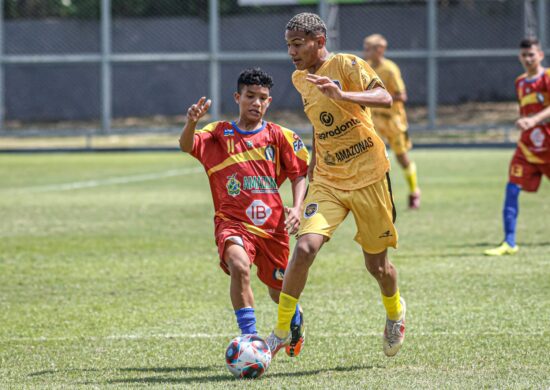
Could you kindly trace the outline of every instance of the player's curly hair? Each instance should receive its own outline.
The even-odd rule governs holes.
[[[258,66],[253,68],[249,68],[242,71],[239,76],[237,84],[237,90],[240,94],[244,85],[259,85],[263,87],[267,87],[270,91],[274,84],[271,76],[262,70]]]
[[[291,31],[302,31],[306,33],[306,34],[319,35],[326,37],[327,28],[324,22],[317,14],[304,12],[296,15],[288,22],[286,26],[286,30]]]

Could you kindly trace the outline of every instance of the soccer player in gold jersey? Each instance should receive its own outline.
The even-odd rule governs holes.
[[[376,131],[386,139],[404,173],[409,189],[408,205],[410,209],[418,209],[420,205],[420,190],[417,183],[417,175],[416,164],[409,157],[407,152],[413,147],[407,130],[408,126],[404,104],[407,100],[406,88],[399,67],[394,62],[384,57],[388,42],[381,34],[373,34],[365,38],[363,42],[364,57],[383,82],[387,90],[392,95],[393,103],[391,109],[381,108],[372,108],[372,117]]]
[[[310,183],[294,252],[285,274],[278,309],[278,319],[274,330],[266,340],[273,354],[285,346],[290,356],[297,354],[302,345],[295,343],[293,332],[290,332],[290,322],[299,298],[305,286],[309,270],[318,252],[351,211],[357,226],[356,240],[361,247],[366,268],[379,284],[387,316],[383,342],[384,353],[388,356],[396,355],[403,343],[405,327],[405,301],[400,296],[397,280],[397,271],[388,258],[387,247],[397,247],[397,232],[394,225],[395,213],[388,172],[390,167],[384,143],[375,132],[371,119],[370,107],[391,107],[392,98],[372,68],[362,59],[354,55],[329,53],[326,47],[326,26],[318,14],[302,13],[293,17],[287,24],[285,35],[289,55],[297,69],[292,76],[292,82],[302,97],[305,112],[314,127],[313,136],[314,153],[310,165]]]

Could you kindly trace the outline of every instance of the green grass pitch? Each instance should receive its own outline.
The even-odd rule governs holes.
[[[111,154],[0,155],[0,388],[122,388],[149,387],[240,388],[243,384],[233,379],[224,365],[224,350],[229,340],[238,333],[228,295],[229,278],[218,268],[217,252],[213,241],[212,204],[207,180],[198,163],[184,154],[168,153]],[[519,254],[513,257],[485,258],[481,252],[501,239],[501,208],[511,150],[423,150],[411,153],[417,162],[424,199],[420,212],[407,212],[405,182],[397,166],[392,173],[401,245],[389,253],[399,272],[400,288],[408,303],[407,338],[401,351],[395,358],[385,358],[381,345],[384,312],[375,282],[364,268],[359,247],[353,242],[354,220],[350,217],[317,257],[302,298],[308,329],[308,340],[300,357],[292,360],[282,353],[275,358],[263,379],[247,383],[247,388],[370,388],[549,388],[550,378],[550,183],[545,179],[538,194],[521,194],[518,228]],[[269,300],[266,288],[253,278],[260,335],[267,335],[276,320],[276,306]],[[284,197],[289,200],[289,185],[285,184]]]

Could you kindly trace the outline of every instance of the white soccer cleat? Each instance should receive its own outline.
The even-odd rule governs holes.
[[[400,297],[400,301],[402,306],[402,314],[400,319],[396,321],[393,321],[387,318],[383,338],[383,350],[386,356],[391,357],[396,355],[400,349],[404,341],[405,335],[405,326],[406,304],[404,299]]]
[[[276,336],[274,332],[272,332],[265,340],[271,352],[272,359],[278,351],[282,348],[285,347],[290,344],[292,333],[291,335],[290,331],[286,338],[280,338]]]

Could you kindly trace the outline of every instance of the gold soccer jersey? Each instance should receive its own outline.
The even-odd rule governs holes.
[[[316,151],[316,161],[314,180],[342,190],[351,190],[358,189],[382,180],[389,169],[389,162],[384,144],[375,131],[371,118],[370,109],[351,102],[333,100],[322,94],[313,83],[306,81],[307,71],[296,70],[291,77],[294,85],[302,97],[305,112],[314,127],[314,139]],[[360,92],[384,85],[368,64],[357,56],[345,54],[334,54],[317,70],[316,75],[330,77],[343,91]]]
[[[406,90],[399,67],[392,61],[388,59],[383,59],[377,67],[373,67],[374,70],[384,84],[389,93],[393,96]],[[404,103],[400,101],[395,101],[390,109],[380,108],[373,108],[372,110],[373,116],[388,117],[392,117],[398,119],[398,123],[402,123],[402,127],[401,131],[405,131],[407,128],[407,119],[404,107]]]

